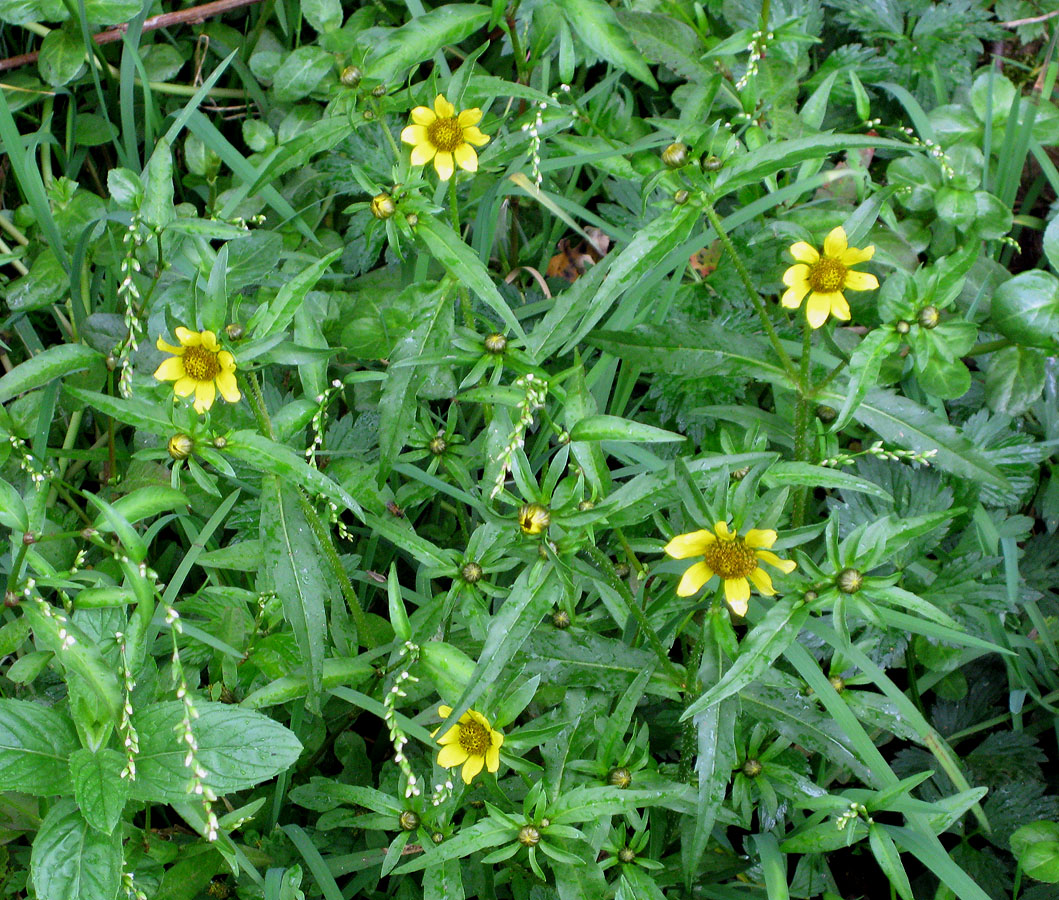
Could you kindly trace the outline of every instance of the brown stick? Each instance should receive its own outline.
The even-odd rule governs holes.
[[[215,0],[208,3],[175,12],[161,14],[145,20],[142,31],[145,32],[175,25],[201,22],[210,17],[218,15],[230,10],[258,3],[262,0]],[[39,52],[32,52],[0,60],[0,71],[17,68],[35,62],[39,56]],[[93,40],[99,45],[120,40],[128,28],[128,22],[110,29],[93,35]]]

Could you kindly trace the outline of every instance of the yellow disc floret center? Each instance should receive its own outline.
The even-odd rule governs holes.
[[[729,540],[718,539],[705,548],[704,559],[710,569],[723,579],[744,578],[754,571],[758,566],[758,561],[754,551],[739,538]]]
[[[460,723],[458,741],[461,748],[472,756],[484,756],[491,746],[489,731],[482,725],[475,721]]]
[[[838,260],[827,257],[823,257],[810,267],[808,278],[809,283],[813,291],[819,293],[831,293],[841,290],[844,286],[848,268]]]
[[[220,372],[220,367],[217,360],[217,354],[201,346],[194,346],[186,349],[183,355],[184,368],[187,375],[197,381],[212,381]]]
[[[456,118],[438,118],[426,129],[429,142],[438,150],[445,152],[454,152],[463,142],[463,132]]]

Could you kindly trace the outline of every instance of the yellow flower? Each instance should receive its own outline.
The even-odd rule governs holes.
[[[740,615],[746,615],[751,582],[763,596],[775,595],[770,576],[760,567],[759,562],[764,562],[788,574],[796,568],[796,562],[782,559],[769,550],[777,539],[777,533],[772,530],[751,529],[742,537],[729,532],[726,522],[720,521],[715,524],[713,531],[703,530],[676,536],[664,548],[666,554],[677,560],[701,555],[704,559],[686,570],[677,588],[677,594],[683,597],[693,595],[716,574],[723,580],[726,600],[733,611]]]
[[[521,505],[518,511],[518,519],[521,530],[524,534],[534,536],[540,534],[550,526],[550,513],[548,509],[539,503],[530,503]]]
[[[184,327],[178,327],[175,332],[181,346],[170,345],[159,336],[156,343],[158,349],[175,355],[162,363],[153,375],[158,381],[175,381],[173,388],[175,396],[186,397],[195,394],[194,409],[200,414],[211,408],[218,390],[227,402],[235,403],[241,399],[235,376],[236,363],[231,352],[220,348],[213,331],[194,332]]]
[[[465,784],[470,784],[474,777],[480,773],[484,767],[495,774],[499,767],[499,751],[504,741],[504,735],[492,728],[488,720],[480,713],[472,709],[463,714],[457,724],[447,729],[437,743],[442,746],[437,758],[438,765],[444,768],[452,768],[462,765],[462,778]],[[452,708],[443,704],[438,710],[439,715],[446,720],[451,716]],[[431,733],[435,736],[440,728]]]
[[[797,309],[807,294],[806,312],[810,326],[815,329],[823,325],[829,313],[839,320],[848,321],[850,317],[849,306],[843,294],[844,290],[864,291],[878,288],[879,282],[873,274],[850,270],[852,265],[872,259],[875,249],[873,245],[860,249],[848,247],[846,232],[842,227],[836,227],[825,238],[822,257],[814,247],[803,241],[796,242],[789,249],[797,264],[788,268],[783,274],[783,282],[788,288],[781,300],[783,307]]]
[[[402,141],[413,146],[410,164],[418,166],[425,165],[433,159],[435,168],[441,180],[449,180],[454,173],[454,163],[469,172],[476,172],[478,167],[477,155],[472,145],[483,146],[491,139],[476,127],[482,116],[481,108],[466,109],[456,115],[455,107],[440,93],[434,101],[434,110],[422,106],[414,108],[411,112],[412,123],[401,132]]]

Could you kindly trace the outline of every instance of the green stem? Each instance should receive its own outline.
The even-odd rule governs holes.
[[[255,374],[250,371],[244,371],[241,378],[244,385],[254,415],[260,431],[265,437],[274,440],[275,436],[260,387]]]
[[[690,664],[687,670],[687,682],[684,694],[684,705],[685,711],[697,700],[702,690],[698,675],[706,642],[709,612],[703,618],[702,632],[691,651]],[[682,725],[682,742],[677,779],[684,783],[690,783],[692,779],[693,761],[697,755],[697,727],[694,718],[688,718]]]
[[[822,390],[848,365],[848,360],[842,360],[818,383],[814,385],[809,393],[810,397],[817,395]]]
[[[670,659],[668,653],[642,609],[624,583],[614,575],[610,561],[602,551],[592,544],[587,544],[584,549],[596,564],[602,576],[619,595],[638,624],[645,637],[657,656],[661,665],[674,685],[684,688],[686,679]]]
[[[812,418],[810,409],[811,385],[811,352],[812,330],[807,318],[803,322],[803,337],[802,356],[800,362],[799,394],[796,405],[795,420],[795,459],[800,462],[810,461],[810,452],[808,431]],[[800,527],[804,521],[808,490],[807,486],[797,486],[793,495],[792,524],[796,527]]]
[[[461,235],[461,229],[455,171],[449,181],[449,211],[453,229],[458,237]],[[462,282],[458,286],[458,294],[465,327],[471,330],[475,330],[475,325],[469,293]]]
[[[376,98],[372,96],[368,99],[375,116],[375,119],[379,124],[386,138],[395,159],[400,164],[402,155],[386,122]]]
[[[516,83],[527,84],[528,80],[525,70],[525,52],[517,32],[516,13],[520,2],[516,2],[506,14],[504,20],[511,43],[517,76]]]
[[[776,353],[793,384],[798,385],[798,375],[792,360],[783,347],[769,317],[766,305],[754,287],[748,271],[740,256],[723,227],[721,220],[711,203],[705,202],[704,212],[725,250],[731,258],[762,323],[768,337]]]

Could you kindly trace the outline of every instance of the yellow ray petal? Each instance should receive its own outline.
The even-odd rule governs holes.
[[[750,529],[744,536],[744,541],[746,545],[752,548],[771,548],[777,539],[777,532],[773,530]]]
[[[475,107],[466,109],[460,112],[457,118],[457,122],[461,128],[466,128],[476,126],[480,121],[483,114],[480,108]]]
[[[799,263],[786,269],[782,277],[783,283],[789,287],[796,287],[801,285],[805,285],[807,290],[809,285],[808,276],[810,270],[808,265]]]
[[[482,146],[487,143],[491,138],[480,131],[477,127],[472,126],[463,129],[463,140],[477,146]]]
[[[167,359],[158,367],[154,373],[154,378],[160,381],[175,381],[184,377],[186,373],[183,360],[181,356],[174,356]]]
[[[216,388],[213,381],[200,381],[196,383],[194,409],[201,414],[211,408],[216,396]]]
[[[439,151],[434,158],[434,165],[440,180],[447,181],[452,177],[454,170],[453,156],[451,152]]]
[[[498,748],[502,746],[504,742],[504,735],[497,731],[491,731],[490,736],[492,747]]]
[[[475,710],[468,710],[468,720],[473,721],[485,728],[487,732],[491,730],[491,725],[484,715]]]
[[[704,562],[700,562],[691,566],[683,575],[677,587],[677,595],[683,597],[691,596],[698,592],[701,588],[714,574],[711,568]]]
[[[219,349],[219,345],[217,341],[215,333],[212,331],[207,330],[201,332],[200,336],[202,344],[207,350],[216,353]]]
[[[217,354],[217,361],[222,371],[234,371],[235,367],[235,362],[234,357],[230,351],[224,350],[220,350]]]
[[[716,540],[716,536],[708,530],[700,530],[694,532],[678,535],[673,538],[664,548],[664,552],[672,558],[681,559],[702,555],[707,547]]]
[[[832,230],[824,240],[824,256],[835,259],[841,259],[842,255],[847,249],[848,244],[846,234],[843,228],[840,226]]]
[[[401,140],[407,144],[416,145],[424,143],[428,140],[426,127],[419,124],[412,124],[405,127],[401,133]]]
[[[767,596],[773,596],[775,593],[770,576],[763,568],[757,567],[749,574],[748,578],[761,594]]]
[[[494,746],[487,750],[485,756],[485,760],[486,766],[489,772],[494,772],[498,771],[499,765],[499,747]]]
[[[419,106],[411,110],[411,118],[413,123],[420,126],[428,126],[432,124],[437,120],[437,116],[434,111],[427,107]]]
[[[452,707],[447,705],[440,705],[438,708],[438,714],[440,718],[447,719],[452,713]]]
[[[478,168],[478,157],[473,147],[467,143],[461,143],[453,153],[456,164],[466,171],[472,172],[476,172]]]
[[[183,355],[186,349],[185,347],[172,345],[163,340],[161,336],[159,336],[156,341],[156,346],[158,350],[177,355]]]
[[[800,263],[813,264],[819,260],[819,254],[817,250],[805,241],[799,241],[792,245],[789,249],[791,256]]]
[[[182,326],[178,326],[175,330],[176,335],[181,344],[185,347],[199,346],[202,340],[201,336],[198,332],[194,332]]]
[[[724,582],[725,596],[727,602],[734,612],[741,616],[746,615],[750,593],[750,586],[746,578],[727,579]]]
[[[439,118],[452,118],[455,113],[455,107],[445,98],[443,94],[438,94],[434,102],[434,110]]]
[[[786,560],[781,558],[771,551],[765,550],[757,550],[755,555],[760,560],[782,571],[787,574],[791,573],[798,565],[792,560]]]
[[[725,521],[719,521],[715,523],[714,530],[718,538],[724,540],[731,540],[734,536]]]
[[[846,250],[840,257],[840,262],[847,267],[870,260],[874,256],[875,249],[875,245],[870,245],[862,249],[851,247]]]
[[[799,307],[803,299],[810,289],[808,282],[790,287],[783,295],[781,299],[781,303],[784,308],[795,309]]]
[[[426,165],[434,158],[437,151],[433,145],[427,142],[416,144],[412,151],[410,159],[411,165],[418,166]]]
[[[809,297],[806,306],[806,312],[809,323],[812,328],[816,329],[822,326],[826,320],[831,308],[832,294],[824,294],[813,292]]]
[[[457,743],[444,745],[438,755],[437,761],[439,766],[443,768],[452,768],[462,764],[469,758],[469,754]]]
[[[879,283],[876,277],[870,273],[855,271],[847,271],[844,286],[847,289],[859,291],[873,290],[879,287]]]
[[[468,756],[463,768],[461,775],[464,783],[469,785],[472,781],[474,777],[480,773],[485,764],[485,756]]]
[[[230,403],[237,403],[241,398],[241,394],[238,388],[236,377],[231,371],[223,371],[215,377],[216,386],[219,391],[225,400]]]
[[[437,743],[442,746],[458,742],[459,736],[459,728],[453,727],[447,730],[444,735],[436,740]],[[439,728],[432,733],[432,736],[436,735]]]
[[[844,295],[840,293],[832,294],[831,310],[831,314],[837,319],[844,321],[850,320],[850,309]]]
[[[186,397],[195,392],[198,382],[189,376],[185,376],[174,383],[173,390],[176,395],[182,397]]]

